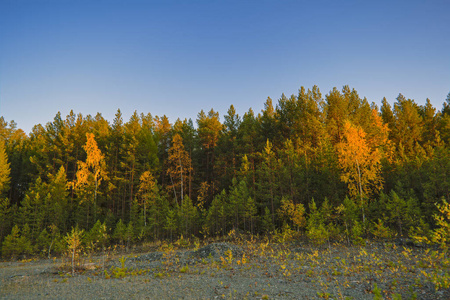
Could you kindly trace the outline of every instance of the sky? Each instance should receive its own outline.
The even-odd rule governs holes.
[[[208,0],[204,1],[84,0],[0,0],[0,115],[7,121],[15,120],[17,127],[29,133],[35,125],[51,122],[59,110],[63,118],[72,110],[76,113],[95,115],[99,112],[111,123],[119,108],[126,122],[134,111],[155,116],[167,115],[170,121],[187,118],[195,121],[199,112],[213,110],[220,112],[221,121],[232,103],[241,116],[251,108],[257,113],[261,111],[268,96],[275,102],[283,95],[297,94],[301,86],[309,88],[317,84],[324,97],[333,88],[348,85],[369,101],[379,104],[384,96],[392,105],[400,93],[422,105],[428,97],[439,111],[450,90],[450,0],[369,1],[282,1],[230,1]]]

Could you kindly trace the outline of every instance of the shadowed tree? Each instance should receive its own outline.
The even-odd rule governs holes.
[[[222,189],[227,187],[231,184],[232,178],[236,176],[239,165],[238,158],[238,132],[241,121],[239,115],[237,114],[233,105],[231,105],[227,113],[224,117],[225,120],[223,126],[224,130],[218,142],[217,151],[217,157],[215,166],[215,171],[219,174],[221,174],[220,187]]]
[[[210,192],[211,192],[210,199],[216,188],[215,180],[216,181],[214,172],[215,156],[215,149],[216,147],[223,129],[223,126],[220,122],[219,117],[219,113],[211,109],[208,114],[205,114],[203,110],[198,114],[197,121],[198,128],[197,132],[202,145],[202,147],[205,153],[205,170],[204,181],[208,182],[211,186]]]
[[[1,136],[0,138],[0,220],[2,220],[0,223],[0,242],[2,241],[5,234],[9,227],[10,215],[10,206],[9,199],[4,196],[9,189],[10,177],[10,164],[8,163],[8,159],[6,153],[4,143]]]

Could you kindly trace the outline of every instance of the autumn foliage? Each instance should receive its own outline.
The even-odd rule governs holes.
[[[307,238],[318,244],[335,240],[361,244],[368,238],[410,237],[422,241],[448,246],[448,205],[450,198],[450,93],[441,110],[434,109],[429,100],[422,106],[400,94],[392,107],[385,98],[380,107],[359,96],[355,90],[345,85],[341,91],[335,88],[323,97],[317,86],[310,89],[300,88],[298,95],[282,96],[275,104],[269,97],[258,115],[251,109],[240,117],[232,105],[223,119],[212,109],[208,112],[201,111],[195,120],[177,120],[172,124],[167,117],[134,113],[126,123],[119,109],[113,121],[105,120],[100,113],[94,116],[71,113],[63,118],[59,112],[51,123],[37,125],[27,135],[13,123],[0,118],[0,240],[3,256],[34,254],[46,255],[71,249],[72,255],[81,248],[98,249],[112,243],[127,245],[154,240],[228,235],[229,231],[252,234],[268,234],[275,237]],[[74,229],[86,233],[73,244]]]

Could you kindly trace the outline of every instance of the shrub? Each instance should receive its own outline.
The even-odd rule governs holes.
[[[394,234],[389,228],[390,227],[385,226],[383,221],[380,219],[379,218],[377,223],[374,222],[373,224],[372,233],[375,237],[382,239],[388,239],[392,238]]]
[[[125,240],[126,240],[127,231],[127,227],[122,221],[122,219],[120,219],[117,223],[113,235],[114,239],[123,245]]]
[[[443,249],[447,249],[450,242],[450,204],[442,197],[442,204],[435,204],[439,211],[439,214],[434,214],[434,218],[436,221],[436,225],[439,227],[433,231],[431,238],[433,242],[439,244]]]
[[[108,236],[106,224],[104,222],[103,224],[98,220],[88,233],[86,234],[85,241],[86,245],[89,250],[94,251],[104,248],[108,240]]]
[[[74,229],[73,227],[72,230],[65,238],[68,248],[68,254],[71,255],[72,270],[72,274],[74,274],[75,268],[75,261],[78,257],[83,248],[82,247],[82,242],[84,235],[84,230],[80,230],[77,225]]]
[[[329,232],[325,227],[325,223],[324,218],[321,212],[317,207],[313,198],[309,204],[310,213],[307,222],[307,228],[306,226],[307,231],[306,233],[308,237],[316,244],[320,245],[327,241],[329,237]]]
[[[32,247],[31,242],[26,236],[26,234],[21,234],[18,226],[16,224],[12,229],[11,234],[5,237],[2,247],[2,255],[6,257],[10,257],[14,258],[19,255],[24,254],[32,254],[33,250]],[[23,233],[29,232],[28,224],[24,224]]]

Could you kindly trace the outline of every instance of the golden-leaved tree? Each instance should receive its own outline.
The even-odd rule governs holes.
[[[367,200],[374,192],[378,191],[382,188],[383,180],[381,174],[381,153],[378,147],[371,147],[365,132],[361,127],[353,125],[349,120],[344,123],[342,140],[337,145],[338,156],[341,169],[341,180],[347,184],[350,195],[356,199],[359,198],[363,219],[363,223],[365,223],[365,215],[364,208]]]
[[[170,187],[174,189],[175,197],[177,202],[176,190],[179,189],[179,194],[181,199],[181,203],[183,203],[184,193],[184,188],[188,179],[188,175],[192,170],[192,166],[191,159],[186,151],[185,151],[182,139],[179,134],[174,134],[172,141],[172,146],[169,150],[169,158],[168,156],[169,165],[167,171],[167,173],[171,179],[171,185]]]
[[[141,201],[141,206],[143,206],[144,212],[143,210],[144,216],[144,226],[147,226],[147,215],[146,217],[147,206],[150,204],[154,205],[154,201],[155,195],[157,192],[157,184],[156,180],[150,171],[145,171],[140,177],[139,192],[142,202]]]
[[[0,138],[0,196],[9,189],[10,177],[10,165],[8,161],[4,142]]]
[[[80,198],[80,204],[87,202],[87,228],[89,225],[89,204],[93,201],[94,209],[94,220],[96,217],[98,189],[102,181],[108,179],[106,171],[106,167],[103,155],[98,147],[93,133],[86,133],[87,140],[86,143],[83,147],[87,154],[86,161],[78,161],[78,169],[76,175],[76,179],[73,185]]]

